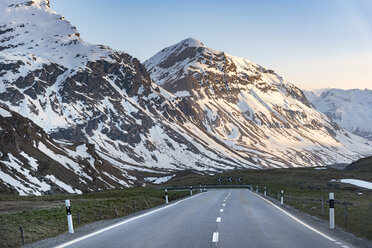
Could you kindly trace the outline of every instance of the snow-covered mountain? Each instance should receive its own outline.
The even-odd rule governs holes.
[[[304,91],[306,96],[315,107],[318,110],[325,114],[335,122],[345,129],[355,134],[363,137],[372,140],[372,90],[364,89],[366,90],[354,89],[349,90],[335,89],[321,89],[323,90]]]
[[[186,169],[195,169],[208,172],[239,167],[260,167],[252,162],[230,156],[234,153],[227,148],[213,149],[220,144],[211,144],[196,135],[202,131],[192,124],[187,127],[196,131],[192,133],[182,125],[189,118],[181,111],[190,108],[182,100],[160,88],[152,82],[146,70],[138,60],[123,52],[119,52],[103,46],[92,45],[82,40],[74,27],[60,15],[51,10],[48,1],[44,0],[27,1],[23,0],[5,0],[0,2],[0,102],[7,106],[12,110],[31,120],[56,140],[62,139],[77,143],[83,142],[91,144],[99,156],[119,168],[128,179],[128,185],[133,185],[145,173],[155,173]],[[5,155],[0,170],[9,176],[8,185],[13,186],[20,192],[16,185],[23,184],[21,180],[7,170]],[[66,179],[57,178],[67,183]],[[14,166],[20,165],[13,161]]]
[[[111,159],[104,158],[96,152],[93,145],[84,143],[72,144],[74,143],[58,140],[53,140],[43,129],[36,125],[30,120],[8,109],[8,106],[0,105],[0,156],[1,160],[0,165],[0,193],[17,193],[23,195],[31,194],[35,195],[61,193],[65,192],[70,193],[80,193],[83,191],[92,191],[133,185],[137,185],[137,178],[133,176],[133,168],[127,172],[116,166],[112,163]]]
[[[192,105],[192,109],[188,114],[192,121],[211,138],[232,149],[239,155],[248,157],[257,163],[269,166],[292,166],[321,164],[334,162],[335,152],[339,154],[337,162],[347,162],[359,156],[363,153],[371,154],[371,146],[363,139],[349,133],[312,107],[300,89],[287,82],[274,72],[245,59],[237,57],[205,47],[202,43],[194,39],[187,39],[177,44],[164,49],[144,63],[154,81],[165,89]]]
[[[346,162],[372,153],[371,146],[363,139],[348,133],[315,109],[308,103],[301,90],[283,80],[273,72],[251,62],[210,49],[193,39],[188,39],[161,51],[143,65],[136,59],[125,53],[102,46],[89,44],[81,39],[76,29],[60,15],[51,10],[47,0],[1,0],[0,5],[0,95],[2,128],[7,132],[0,132],[4,145],[0,146],[0,185],[8,190],[25,194],[42,194],[54,187],[66,192],[90,191],[105,188],[124,187],[146,183],[156,177],[165,177],[179,170],[192,169],[207,173],[238,168],[262,168],[317,165],[334,162],[334,152],[339,153],[338,162]],[[9,149],[8,144],[14,135],[18,138],[16,149]],[[23,124],[13,130],[14,116]],[[35,132],[34,138],[23,140],[23,135],[29,136]],[[28,134],[23,134],[22,128],[28,128]]]

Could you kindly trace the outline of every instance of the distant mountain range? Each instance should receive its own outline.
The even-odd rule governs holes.
[[[165,177],[177,171],[189,169],[208,174],[238,168],[267,168],[323,165],[336,162],[349,162],[372,153],[372,142],[349,132],[313,107],[300,89],[284,80],[274,72],[250,61],[208,48],[195,39],[188,39],[164,49],[142,64],[135,58],[125,53],[102,46],[89,44],[81,39],[76,29],[60,15],[51,10],[47,0],[2,0],[0,5],[0,137],[3,142],[0,147],[0,191],[24,194],[41,194],[59,192],[77,193],[112,188],[148,184],[147,178]],[[335,162],[335,153],[339,154]]]
[[[308,91],[304,91],[307,98],[315,107],[318,110],[325,114],[335,122],[345,129],[355,134],[363,137],[372,140],[372,90],[364,89],[366,90],[354,89],[350,90],[334,89],[319,89],[321,90]]]

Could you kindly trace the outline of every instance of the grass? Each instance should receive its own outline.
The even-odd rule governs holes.
[[[229,172],[212,176],[202,176],[194,174],[190,174],[172,181],[172,180],[166,185],[171,186],[196,185],[218,185],[218,178],[223,178],[222,185],[233,184],[248,184],[253,186],[255,191],[257,185],[261,194],[266,185],[268,196],[279,200],[278,193],[284,189],[284,203],[293,207],[301,211],[318,217],[325,220],[329,219],[329,210],[327,201],[330,192],[334,192],[336,201],[345,202],[350,202],[354,205],[347,206],[348,218],[347,227],[345,223],[344,205],[340,204],[335,204],[335,216],[336,228],[340,228],[361,237],[372,240],[372,190],[360,188],[352,185],[335,182],[331,182],[332,179],[352,178],[364,180],[372,182],[372,171],[366,171],[361,172],[353,171],[342,171],[334,169],[316,170],[313,168],[293,168],[289,169],[251,170],[242,170]],[[324,215],[322,212],[321,201],[322,195],[324,200]],[[233,183],[227,180],[228,177],[233,177]],[[238,176],[242,178],[242,183],[237,181]]]
[[[0,247],[21,247],[20,231],[19,226],[22,225],[24,231],[26,243],[30,243],[60,234],[67,231],[67,223],[66,212],[64,204],[64,199],[70,199],[74,225],[75,228],[96,221],[103,219],[110,219],[125,216],[145,209],[164,204],[164,192],[155,189],[147,188],[130,188],[128,189],[114,190],[76,195],[67,195],[45,196],[40,197],[30,196],[25,197],[9,195],[0,195],[0,201],[14,202],[15,207],[19,201],[29,204],[30,208],[40,203],[50,202],[52,207],[43,206],[47,209],[20,210],[13,213],[0,213]],[[186,196],[190,192],[182,191],[172,191],[168,193],[170,201]],[[77,224],[77,210],[80,214],[80,225]]]
[[[303,212],[328,220],[328,203],[324,203],[324,215],[322,212],[320,198],[327,200],[329,192],[334,192],[336,200],[350,202],[354,205],[348,206],[348,225],[345,227],[344,206],[339,204],[335,205],[336,228],[341,228],[358,236],[372,240],[372,190],[363,189],[350,185],[331,181],[331,179],[351,178],[372,181],[372,171],[341,171],[333,169],[319,170],[312,168],[296,168],[292,169],[246,170],[233,171],[212,176],[204,176],[190,173],[186,175],[179,176],[162,186],[213,185],[219,184],[217,180],[220,177],[224,179],[221,184],[233,184],[242,185],[247,184],[259,187],[259,192],[263,194],[263,189],[266,185],[268,197],[277,198],[281,189],[285,191],[285,203]],[[0,207],[2,202],[13,203],[6,208],[2,207],[0,211],[0,247],[17,247],[21,246],[19,226],[23,225],[26,243],[30,243],[60,234],[67,231],[67,224],[64,200],[70,198],[72,209],[74,228],[99,220],[125,216],[134,212],[153,207],[164,203],[164,191],[148,188],[129,188],[131,189],[114,190],[78,195],[62,195],[37,197],[33,196],[25,197],[10,195],[0,195]],[[168,191],[170,201],[174,200],[189,194],[189,191]],[[81,223],[77,226],[76,211],[80,212]],[[37,205],[43,205],[41,209],[26,210]],[[226,181],[227,177],[233,177],[233,182]],[[242,178],[242,183],[237,181],[238,176]],[[135,203],[135,211],[132,203]]]

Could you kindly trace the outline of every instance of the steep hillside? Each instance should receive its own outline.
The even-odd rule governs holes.
[[[26,195],[30,194],[34,195],[64,193],[77,193],[135,185],[139,185],[137,179],[130,174],[135,174],[135,168],[120,168],[113,166],[110,160],[103,159],[94,149],[94,146],[84,143],[75,144],[59,140],[54,140],[39,127],[31,121],[12,111],[2,105],[0,108],[0,193],[17,193],[22,195]]]
[[[307,97],[315,107],[318,110],[325,114],[335,122],[345,129],[359,136],[372,140],[372,91],[367,89],[363,90],[357,89],[348,90],[336,89],[322,89],[324,90],[304,91]]]
[[[372,172],[372,156],[369,156],[369,157],[358,159],[360,160],[355,161],[346,167],[345,170],[351,171],[368,172]]]
[[[187,39],[175,45],[165,48],[144,63],[154,81],[192,106],[191,110],[187,114],[197,126],[204,130],[204,134],[217,141],[229,147],[241,155],[243,154],[260,164],[272,166],[322,165],[335,162],[335,153],[339,154],[337,162],[349,161],[363,154],[371,154],[371,146],[364,140],[347,132],[311,106],[301,90],[284,80],[274,72],[245,59],[240,58],[205,47],[202,43],[194,39]]]

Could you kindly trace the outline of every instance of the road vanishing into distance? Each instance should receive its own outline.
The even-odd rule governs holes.
[[[82,237],[56,247],[69,247],[90,248],[94,247],[147,248],[198,248],[219,247],[224,248],[247,247],[281,247],[292,248],[307,247],[312,248],[331,247],[344,248],[353,246],[321,232],[303,222],[279,207],[260,196],[246,189],[218,189],[207,191],[144,213]]]

